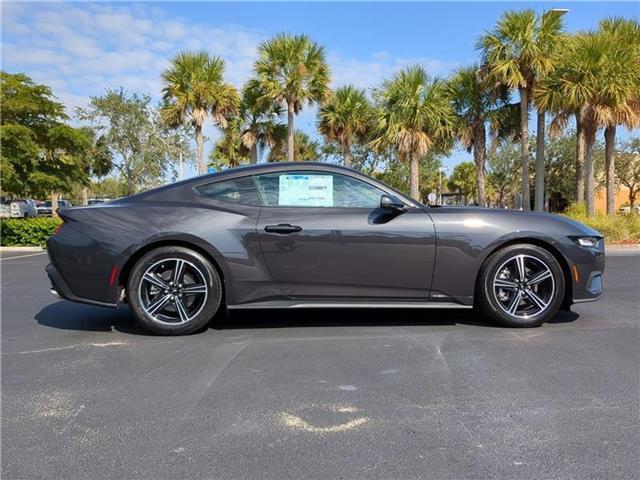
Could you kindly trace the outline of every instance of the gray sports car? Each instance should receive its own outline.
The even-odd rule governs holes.
[[[158,334],[183,334],[202,329],[220,309],[340,307],[476,308],[493,321],[510,326],[535,326],[552,318],[560,308],[599,298],[603,294],[604,240],[600,233],[582,224],[551,214],[471,207],[428,207],[354,170],[332,165],[306,162],[247,166],[183,181],[104,204],[59,209],[64,223],[46,243],[51,262],[46,268],[54,294],[65,299],[110,307],[127,301],[138,322]]]

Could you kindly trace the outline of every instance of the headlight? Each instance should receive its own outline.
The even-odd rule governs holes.
[[[583,247],[590,247],[592,248],[597,246],[599,239],[598,237],[572,237],[573,240],[579,245]]]

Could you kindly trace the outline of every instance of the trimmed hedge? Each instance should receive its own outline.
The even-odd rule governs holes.
[[[17,218],[7,219],[0,219],[0,246],[44,246],[46,241],[52,234],[55,229],[62,221],[56,217],[31,218],[21,219]]]

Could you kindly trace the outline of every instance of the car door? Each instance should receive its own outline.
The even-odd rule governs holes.
[[[257,224],[257,231],[264,258],[276,283],[287,296],[299,298],[338,299],[390,299],[425,300],[428,296],[434,263],[435,247],[435,235],[433,223],[425,209],[412,206],[401,212],[380,208],[380,197],[387,192],[358,176],[327,171],[290,170],[256,175],[256,182],[263,201]]]

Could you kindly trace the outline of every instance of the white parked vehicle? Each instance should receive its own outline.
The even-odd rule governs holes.
[[[10,216],[13,218],[28,218],[37,216],[37,209],[35,201],[32,199],[26,199],[22,200],[16,200],[10,203]]]
[[[631,207],[629,206],[624,206],[626,207],[621,207],[619,210],[620,213],[624,213],[627,214],[631,213]],[[635,207],[634,205],[634,212],[640,214],[640,206],[636,205]]]

